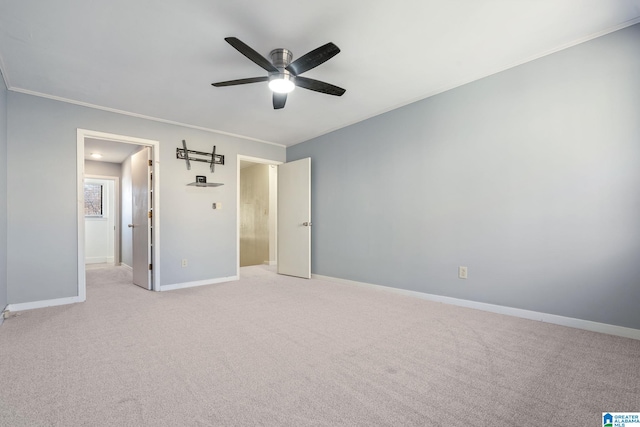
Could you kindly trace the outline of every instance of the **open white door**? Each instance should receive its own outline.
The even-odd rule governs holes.
[[[132,173],[132,184],[133,214],[132,212],[133,223],[128,225],[132,228],[132,235],[133,249],[132,253],[133,263],[133,283],[145,289],[151,290],[151,271],[150,267],[151,251],[150,230],[151,222],[149,206],[150,206],[150,184],[151,179],[149,162],[150,158],[150,149],[146,147],[134,154],[131,161]]]
[[[278,235],[277,241],[278,251],[277,257],[278,263],[278,273],[281,274],[306,278],[311,278],[311,158],[306,158],[283,164],[278,166],[278,221],[277,225]]]

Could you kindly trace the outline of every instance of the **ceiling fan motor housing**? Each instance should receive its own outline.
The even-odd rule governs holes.
[[[287,67],[291,62],[293,56],[291,51],[286,49],[280,48],[279,49],[275,49],[270,52],[271,61],[274,66],[279,69],[283,69]]]
[[[287,49],[281,48],[271,50],[270,55],[272,64],[280,71],[276,72],[269,73],[269,81],[276,79],[288,80],[289,81],[294,82],[295,76],[287,70],[285,69],[291,62],[293,57],[292,52]]]

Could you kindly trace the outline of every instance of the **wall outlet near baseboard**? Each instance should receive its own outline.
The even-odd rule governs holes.
[[[184,268],[188,266],[188,260],[186,259],[182,259],[181,266]]]
[[[466,266],[459,266],[458,271],[458,277],[461,279],[467,279],[468,277],[468,270]]]

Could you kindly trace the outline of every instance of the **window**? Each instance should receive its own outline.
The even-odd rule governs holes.
[[[84,203],[85,217],[103,217],[103,195],[104,191],[103,189],[103,185],[98,183],[84,183]]]

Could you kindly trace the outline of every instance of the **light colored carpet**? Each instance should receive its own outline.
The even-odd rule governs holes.
[[[602,411],[640,411],[640,341],[590,332],[437,303],[383,291],[316,280],[304,280],[273,274],[268,266],[243,267],[240,281],[161,293],[149,292],[130,284],[130,272],[123,268],[88,270],[87,303],[28,311],[6,320],[0,328],[0,425],[119,426],[231,426],[249,425],[282,426],[382,426],[599,426]]]

